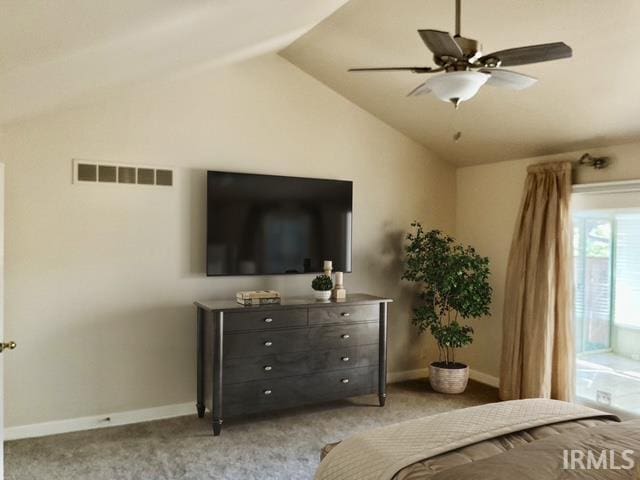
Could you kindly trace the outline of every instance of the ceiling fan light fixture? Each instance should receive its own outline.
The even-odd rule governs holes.
[[[457,107],[460,102],[468,100],[477,94],[480,88],[486,83],[490,76],[481,72],[473,71],[453,71],[434,76],[427,80],[425,84],[437,98],[443,101],[452,103]]]
[[[482,56],[480,44],[477,40],[461,36],[461,0],[455,0],[455,13],[456,17],[455,36],[445,31],[430,29],[419,29],[418,33],[423,42],[433,55],[435,66],[362,67],[349,69],[349,71],[368,72],[379,71],[409,71],[419,74],[433,74],[446,71],[446,73],[432,77],[416,87],[407,95],[412,97],[432,93],[442,101],[452,103],[456,109],[461,102],[471,99],[485,83],[492,86],[515,90],[523,90],[537,82],[537,78],[497,67],[507,67],[545,62],[572,57],[572,48],[563,42],[545,43],[505,49]]]

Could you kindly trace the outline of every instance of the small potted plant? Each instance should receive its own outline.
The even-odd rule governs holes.
[[[471,344],[473,340],[473,328],[459,321],[489,315],[492,291],[489,280],[489,258],[478,255],[472,247],[456,244],[453,238],[437,230],[425,232],[420,223],[414,222],[411,226],[415,230],[407,234],[406,261],[403,278],[417,283],[420,288],[420,304],[414,311],[412,322],[422,332],[428,329],[437,342],[439,353],[439,361],[431,363],[429,379],[433,390],[443,393],[462,393],[465,389],[468,381],[469,369],[467,365],[455,361],[455,350]]]
[[[312,282],[312,289],[314,290],[315,298],[318,300],[329,300],[331,296],[331,291],[333,287],[333,283],[331,277],[325,274],[323,274],[315,277]]]

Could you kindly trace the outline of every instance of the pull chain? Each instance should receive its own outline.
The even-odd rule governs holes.
[[[449,130],[451,135],[452,141],[456,143],[460,141],[462,137],[462,132],[458,129],[457,125],[457,121],[459,113],[459,109],[452,109],[449,114],[450,115],[449,122]]]

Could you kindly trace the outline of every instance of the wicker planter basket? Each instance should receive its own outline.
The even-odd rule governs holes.
[[[431,387],[437,392],[449,394],[459,394],[465,392],[469,377],[469,366],[457,362],[453,367],[443,368],[443,362],[435,362],[430,365],[430,372],[429,379]]]

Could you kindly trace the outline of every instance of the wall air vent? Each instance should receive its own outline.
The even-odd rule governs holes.
[[[150,168],[138,168],[137,173],[138,177],[137,178],[137,183],[147,185],[155,185],[155,170]]]
[[[97,181],[97,165],[91,164],[78,164],[76,171],[77,181],[89,182],[93,182]]]
[[[136,167],[128,167],[118,166],[118,183],[125,183],[136,184]]]
[[[173,169],[167,168],[156,168],[148,166],[140,166],[122,165],[91,161],[79,160],[73,160],[73,183],[79,184],[83,183],[126,184],[167,186],[173,186],[174,173]]]
[[[98,165],[98,181],[105,183],[115,183],[117,179],[117,171],[115,166],[105,165]]]

